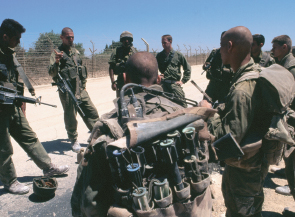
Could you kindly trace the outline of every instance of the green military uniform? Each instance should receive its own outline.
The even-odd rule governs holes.
[[[221,103],[225,101],[224,100],[230,88],[230,82],[232,78],[232,70],[228,67],[223,65],[222,62],[220,52],[220,48],[212,50],[212,51],[206,61],[206,62],[210,62],[211,58],[212,59],[210,68],[208,69],[206,73],[206,77],[210,80],[208,85],[205,91],[207,95],[211,97],[213,102],[219,101],[217,102]],[[204,67],[203,65],[203,69],[205,70]]]
[[[98,119],[99,118],[98,113],[88,94],[86,90],[86,85],[87,71],[85,66],[82,66],[82,60],[79,53],[78,49],[72,48],[68,51],[61,45],[57,51],[59,52],[63,51],[63,57],[57,65],[55,62],[55,52],[52,53],[50,59],[49,73],[55,81],[58,71],[64,79],[69,79],[72,87],[72,91],[75,95],[77,99],[81,101],[80,106],[85,115],[83,118],[83,120],[90,131],[92,130],[93,126]],[[63,93],[59,90],[59,95],[64,111],[64,117],[65,127],[67,131],[69,139],[73,141],[76,140],[78,135],[77,130],[77,123],[76,114],[77,112],[68,94],[69,93]],[[79,87],[76,86],[76,79],[79,78]],[[78,65],[78,73],[77,70],[76,61]]]
[[[108,160],[106,157],[106,144],[120,138],[125,134],[120,135],[121,127],[119,131],[113,121],[108,122],[107,120],[113,120],[119,124],[117,113],[116,109],[102,116],[100,121],[97,122],[98,129],[100,137],[96,140],[96,144],[93,146],[94,152],[91,156],[88,162],[88,165],[83,167],[81,163],[80,164],[77,171],[77,179],[74,188],[71,200],[72,214],[74,216],[107,216],[107,213],[111,205],[115,202],[113,184]],[[164,112],[172,113],[177,110],[184,108],[162,97],[159,98],[153,95],[138,91],[134,88],[136,99],[145,101],[145,107],[143,110],[148,118],[149,117],[159,114],[162,116]],[[164,91],[159,85],[153,85],[148,88]],[[126,102],[130,102],[130,91],[127,93]],[[156,103],[151,99],[155,98]],[[112,123],[110,127],[107,123]],[[158,103],[160,98],[161,104]],[[111,126],[112,130],[109,130]]]
[[[15,168],[11,157],[13,153],[13,148],[11,143],[10,136],[12,136],[17,143],[23,148],[28,155],[35,163],[40,169],[47,169],[51,167],[51,160],[46,151],[31,128],[26,118],[21,110],[20,105],[5,105],[0,103],[0,173],[0,179],[4,185],[9,185],[14,182],[17,178]],[[11,49],[0,44],[0,85],[8,87],[13,87],[18,81],[18,73],[14,64],[13,59],[13,53],[14,53]]]
[[[176,97],[182,98],[186,97],[182,87],[178,85],[175,84],[176,81],[180,81],[180,79],[184,85],[190,79],[191,75],[191,68],[189,64],[185,58],[180,52],[173,50],[172,49],[167,57],[165,51],[166,50],[164,50],[157,54],[156,58],[157,60],[160,73],[164,75],[164,79],[162,81],[162,85],[163,89],[165,92],[174,93]],[[182,77],[181,73],[181,65],[182,66],[184,71]],[[185,107],[187,107],[187,103],[182,103],[181,105]]]
[[[288,145],[286,145],[287,152],[292,152],[288,157],[284,157],[285,165],[285,172],[288,183],[289,186],[294,199],[295,199],[295,173],[294,175],[295,167],[295,154],[294,150],[295,148]],[[293,53],[289,53],[278,63],[287,69],[293,74],[293,75],[295,79],[295,57],[291,54]],[[294,111],[295,108],[295,103],[294,99],[292,103],[290,106]],[[292,150],[293,148],[293,152]]]
[[[273,64],[275,63],[275,59],[270,56],[270,54],[262,51],[261,52],[259,56],[255,58],[256,57],[251,57],[255,60],[253,61],[258,64],[262,67],[268,67]]]
[[[231,88],[226,98],[224,110],[219,112],[219,117],[214,118],[209,125],[209,129],[214,136],[220,138],[228,133],[232,133],[233,136],[240,145],[247,134],[251,134],[253,132],[263,135],[266,133],[270,124],[271,116],[263,113],[260,93],[256,87],[256,79],[240,79],[243,77],[249,75],[249,73],[260,73],[252,58],[248,63],[240,67],[234,75]],[[254,216],[261,217],[262,204],[264,200],[263,189],[263,183],[268,171],[268,165],[263,153],[260,149],[255,152],[253,156],[241,163],[245,167],[238,167],[230,166],[227,162],[223,175],[222,184],[222,188],[225,204],[227,208],[226,216],[229,217]]]
[[[123,73],[125,70],[125,65],[130,56],[135,53],[135,49],[133,46],[129,47],[119,46],[121,47],[117,47],[112,53],[109,62],[108,62],[110,66],[113,70],[115,75],[117,75],[116,85],[119,93],[124,84]]]

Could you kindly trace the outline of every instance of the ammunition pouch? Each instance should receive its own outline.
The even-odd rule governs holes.
[[[122,74],[125,70],[125,63],[122,61],[118,63],[117,62],[114,68],[114,74],[117,75]]]

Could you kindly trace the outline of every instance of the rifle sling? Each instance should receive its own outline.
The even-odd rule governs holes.
[[[75,63],[77,70],[76,84],[75,97],[79,100],[81,98],[80,89],[80,77],[79,72],[77,59],[76,54],[73,56],[73,59]]]
[[[29,90],[34,90],[34,89],[28,78],[25,73],[22,67],[16,58],[14,54],[13,57],[13,61],[16,68],[21,78],[28,89]]]

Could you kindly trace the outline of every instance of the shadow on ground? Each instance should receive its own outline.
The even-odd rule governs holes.
[[[274,189],[280,185],[275,184],[272,180],[272,178],[277,178],[284,179],[283,177],[276,175],[273,173],[271,173],[269,172],[266,177],[264,184],[263,188],[264,187],[267,188]]]
[[[48,153],[50,153],[58,155],[66,155],[65,152],[68,151],[72,150],[70,142],[68,139],[58,139],[50,141],[42,142],[42,144],[47,152]],[[87,147],[87,144],[81,144],[80,143],[81,147]]]
[[[280,213],[268,211],[262,211],[262,216],[265,217],[282,217],[284,216]]]

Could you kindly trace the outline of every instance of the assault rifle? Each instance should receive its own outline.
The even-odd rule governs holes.
[[[58,107],[55,105],[49,104],[41,102],[41,96],[37,98],[31,98],[18,95],[18,91],[15,90],[10,88],[5,87],[1,85],[0,86],[0,104],[11,105],[15,104],[17,102],[24,102],[34,104],[42,104],[53,107]]]
[[[220,54],[220,49],[214,49],[211,53],[209,57],[206,59],[210,61],[204,63],[203,67],[202,67],[204,71],[201,73],[201,75],[210,68],[213,61],[215,57],[219,52]]]
[[[213,103],[212,98],[207,95],[193,80],[191,80],[191,82],[204,96],[209,103],[214,104],[214,101]]]
[[[85,115],[80,106],[81,102],[77,100],[77,99],[73,93],[72,90],[70,82],[62,77],[59,72],[58,75],[58,82],[52,83],[52,86],[57,86],[59,90],[63,93],[68,93],[68,94],[74,105],[76,109],[81,116],[81,117],[85,117]]]

